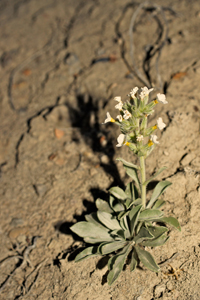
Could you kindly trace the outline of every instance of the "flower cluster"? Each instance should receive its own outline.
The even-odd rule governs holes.
[[[129,98],[126,102],[122,102],[122,100],[120,96],[113,98],[118,103],[114,106],[119,112],[115,119],[111,117],[110,113],[107,111],[107,117],[103,124],[110,122],[116,123],[120,127],[121,133],[117,139],[118,144],[115,146],[120,147],[126,145],[136,154],[139,156],[148,156],[153,149],[155,145],[159,143],[158,139],[154,132],[156,129],[163,130],[166,126],[161,117],[157,118],[157,123],[151,127],[147,127],[147,117],[154,112],[153,107],[158,103],[166,104],[168,103],[164,94],[158,93],[156,99],[149,102],[149,95],[153,90],[153,88],[149,89],[146,87],[141,88],[140,92],[138,87],[133,88],[128,96]],[[148,140],[145,142],[148,136]]]

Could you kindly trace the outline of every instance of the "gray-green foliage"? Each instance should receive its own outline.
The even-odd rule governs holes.
[[[168,239],[168,228],[164,225],[168,224],[180,230],[180,226],[177,220],[172,217],[164,217],[163,212],[159,209],[163,202],[159,197],[169,185],[169,181],[161,181],[156,187],[146,208],[144,209],[141,203],[140,192],[135,185],[131,181],[127,186],[125,191],[118,187],[111,187],[110,192],[109,202],[101,199],[96,199],[97,212],[86,216],[86,221],[79,222],[72,226],[71,230],[83,238],[86,243],[95,245],[86,248],[78,254],[75,260],[77,262],[92,256],[112,254],[109,260],[108,265],[109,273],[107,278],[109,286],[117,279],[125,264],[129,255],[130,259],[130,267],[131,271],[135,270],[140,260],[144,266],[153,271],[158,272],[159,268],[151,254],[144,247],[154,247],[163,245]],[[128,166],[133,169],[135,167]]]

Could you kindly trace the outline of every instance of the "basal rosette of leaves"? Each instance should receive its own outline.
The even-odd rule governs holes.
[[[104,123],[113,122],[120,126],[121,133],[118,138],[118,148],[126,144],[134,154],[138,156],[140,163],[139,167],[121,158],[117,159],[122,162],[127,174],[129,175],[132,181],[127,186],[125,191],[118,187],[112,187],[109,191],[109,202],[97,198],[96,203],[97,211],[85,217],[86,221],[76,223],[70,229],[84,239],[85,243],[94,245],[86,248],[76,256],[75,261],[77,262],[90,257],[100,255],[100,256],[111,255],[108,264],[109,273],[107,279],[109,285],[113,284],[119,275],[128,260],[130,263],[130,270],[134,271],[140,262],[149,269],[157,273],[160,269],[153,257],[145,248],[161,246],[169,239],[167,224],[181,230],[178,220],[173,217],[165,217],[161,209],[165,202],[160,197],[167,187],[172,184],[168,181],[162,181],[157,184],[150,199],[146,199],[146,186],[166,168],[162,168],[154,175],[150,179],[146,180],[145,165],[145,159],[159,142],[157,141],[157,137],[151,133],[158,128],[161,130],[166,126],[160,117],[154,127],[147,127],[147,119],[148,115],[153,113],[153,107],[159,102],[166,104],[167,102],[165,96],[161,94],[157,94],[157,99],[149,103],[149,94],[152,90],[145,87],[141,89],[141,94],[138,93],[138,89],[136,86],[129,95],[129,100],[122,104],[121,97],[114,98],[119,103],[115,106],[121,113],[114,119],[107,112],[107,118]],[[147,137],[147,142],[144,141]]]

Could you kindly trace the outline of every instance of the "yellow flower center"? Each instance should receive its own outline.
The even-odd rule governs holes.
[[[148,146],[150,147],[154,144],[153,143],[150,139],[148,142]]]
[[[157,125],[154,125],[152,128],[153,130],[157,129]]]
[[[158,100],[154,100],[154,103],[157,104],[158,102]]]
[[[129,146],[131,144],[128,142],[124,142],[125,145]]]
[[[110,121],[110,122],[114,122],[112,123],[116,122],[112,117]]]

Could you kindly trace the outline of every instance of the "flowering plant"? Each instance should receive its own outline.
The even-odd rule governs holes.
[[[157,129],[161,130],[166,127],[161,117],[157,119],[157,124],[149,128],[147,122],[148,116],[152,114],[157,103],[167,104],[168,103],[164,94],[157,94],[156,100],[149,101],[149,93],[153,90],[145,87],[140,90],[136,87],[128,94],[129,99],[124,104],[119,96],[114,98],[117,103],[115,108],[119,110],[119,114],[114,120],[108,112],[104,124],[108,122],[113,122],[119,126],[121,133],[117,139],[117,148],[126,145],[139,159],[139,166],[129,162],[121,158],[116,159],[122,162],[126,172],[132,180],[127,186],[125,190],[118,187],[112,187],[109,191],[110,195],[109,202],[101,199],[96,199],[97,212],[90,214],[85,217],[86,221],[76,223],[71,228],[72,231],[84,238],[85,243],[95,244],[86,248],[76,256],[75,261],[80,261],[92,256],[112,254],[108,262],[108,266],[109,272],[107,278],[109,286],[117,279],[124,266],[129,257],[130,265],[130,270],[134,271],[140,262],[150,270],[156,272],[160,270],[152,255],[146,249],[146,247],[155,247],[163,245],[169,239],[167,224],[181,230],[179,223],[175,217],[165,217],[163,211],[160,210],[165,201],[158,197],[172,184],[168,181],[162,181],[157,184],[149,200],[146,196],[146,186],[167,167],[163,167],[149,179],[146,179],[145,160],[159,142],[154,132]]]

